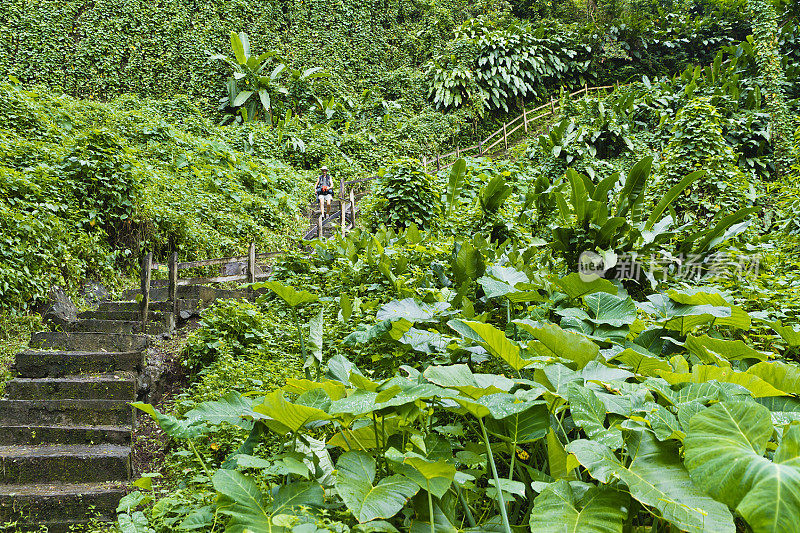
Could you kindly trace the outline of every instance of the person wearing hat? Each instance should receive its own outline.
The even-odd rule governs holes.
[[[325,204],[327,204],[330,211],[330,207],[333,197],[333,189],[332,180],[328,172],[327,166],[322,166],[321,169],[322,174],[319,176],[315,186],[317,196],[320,203],[320,211],[324,219],[325,216]]]

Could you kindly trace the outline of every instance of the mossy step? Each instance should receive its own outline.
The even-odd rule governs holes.
[[[133,310],[116,310],[112,311],[100,309],[81,312],[78,316],[79,319],[90,319],[137,322],[141,320],[141,314],[139,309]],[[148,321],[163,323],[168,323],[171,318],[171,314],[169,314],[151,309],[148,316]]]
[[[173,321],[171,320],[165,322],[157,321],[149,321],[143,326],[139,319],[127,321],[119,320],[87,319],[81,319],[71,324],[66,328],[72,332],[96,332],[118,334],[125,334],[144,333],[153,335],[168,332],[173,329]]]
[[[32,334],[30,344],[32,348],[52,349],[72,351],[122,352],[141,351],[145,350],[149,343],[148,337],[144,335],[94,332],[52,332],[44,331]]]
[[[132,426],[134,417],[133,408],[129,406],[127,401],[111,400],[86,400],[70,399],[68,400],[0,400],[0,424],[7,425],[67,425],[88,426],[101,425],[124,426]]]
[[[207,306],[217,299],[226,298],[247,298],[248,294],[247,290],[237,290],[223,289],[202,285],[185,285],[178,287],[177,295],[179,299],[186,299],[201,300],[203,305]],[[151,287],[150,296],[151,301],[164,301],[168,300],[168,287],[165,286]],[[126,300],[136,300],[141,294],[141,289],[124,290],[122,297]]]
[[[135,315],[125,315],[128,316],[134,316],[138,319],[141,311],[140,302],[134,301],[111,301],[107,302],[99,302],[97,313],[114,313],[118,312],[135,313]],[[198,299],[178,299],[178,312],[189,316],[199,314],[202,308],[202,301]],[[165,301],[151,301],[149,307],[151,313],[155,312],[159,313],[168,314],[172,314],[172,306],[171,302]],[[103,318],[99,315],[94,318]],[[117,318],[109,316],[108,318]]]
[[[16,354],[15,369],[19,377],[32,378],[55,377],[86,374],[99,374],[128,371],[137,372],[144,367],[144,353],[139,351],[112,352],[94,351],[45,351],[27,350]]]
[[[135,401],[137,388],[136,378],[133,372],[121,372],[115,374],[85,375],[60,377],[30,378],[15,378],[6,383],[6,398],[12,400],[45,400],[68,399],[98,399]]]
[[[37,426],[21,425],[0,425],[0,444],[5,445],[73,444],[93,445],[98,444],[113,444],[125,446],[130,445],[132,436],[132,428],[128,426],[71,426],[59,425],[47,426],[41,425]]]
[[[0,447],[0,484],[17,484],[24,485],[44,482],[87,483],[110,481],[123,481],[129,479],[131,474],[130,459],[131,448],[127,446],[111,445],[10,445]]]
[[[38,524],[46,526],[48,533],[58,533],[70,531],[71,526],[83,525],[93,520],[107,521],[116,516],[116,508],[120,500],[127,492],[125,484],[117,482],[103,483],[0,485],[0,522],[16,522],[20,530],[30,529],[40,531]]]

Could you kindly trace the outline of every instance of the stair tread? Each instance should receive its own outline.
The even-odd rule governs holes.
[[[108,444],[87,445],[83,444],[42,444],[38,445],[0,445],[0,458],[27,458],[50,457],[76,457],[80,458],[87,457],[126,457],[130,455],[131,451],[131,447],[127,446]]]
[[[28,384],[34,384],[39,383],[43,384],[58,383],[99,383],[111,381],[116,382],[132,381],[136,379],[135,373],[128,371],[122,371],[117,373],[77,375],[71,375],[60,377],[43,377],[39,378],[17,377],[10,381],[15,381]]]
[[[32,430],[47,429],[89,430],[106,431],[132,431],[132,426],[128,425],[91,425],[69,424],[49,424],[31,425],[9,424],[0,423],[0,428],[23,428]]]
[[[134,350],[122,351],[97,351],[75,350],[26,349],[18,353],[24,355],[42,355],[65,356],[84,356],[91,357],[105,355],[137,355],[143,352]]]
[[[71,484],[67,483],[56,483],[48,482],[29,484],[16,485],[10,484],[0,484],[0,496],[61,496],[70,495],[81,496],[111,492],[125,492],[127,483],[119,482],[105,482],[75,483]]]

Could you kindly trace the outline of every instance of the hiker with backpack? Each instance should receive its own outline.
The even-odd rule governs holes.
[[[316,192],[320,205],[320,212],[323,218],[325,217],[325,204],[327,204],[330,211],[330,207],[333,197],[333,190],[332,179],[328,173],[328,169],[325,165],[320,168],[322,173],[318,178],[315,187]]]

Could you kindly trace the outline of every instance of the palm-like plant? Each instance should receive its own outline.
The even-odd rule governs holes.
[[[254,121],[266,116],[273,123],[273,116],[281,111],[276,109],[282,97],[286,99],[288,104],[296,109],[305,97],[304,93],[309,92],[308,82],[316,78],[329,75],[318,66],[302,71],[291,69],[279,55],[278,50],[270,50],[258,55],[252,55],[248,36],[243,32],[231,32],[231,45],[234,55],[233,59],[223,54],[213,54],[210,59],[224,61],[233,68],[233,74],[226,84],[227,96],[221,98],[219,110],[229,112],[223,123],[231,121],[240,122]],[[282,78],[285,74],[289,74],[289,86],[284,85]]]

